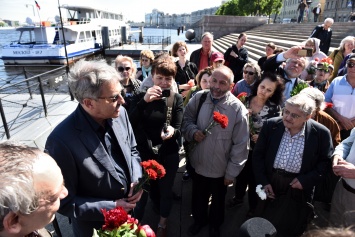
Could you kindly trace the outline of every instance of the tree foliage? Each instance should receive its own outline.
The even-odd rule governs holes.
[[[282,6],[282,0],[231,0],[225,3],[217,10],[216,15],[236,15],[240,16],[255,15],[270,15],[274,13],[276,14],[279,13]]]

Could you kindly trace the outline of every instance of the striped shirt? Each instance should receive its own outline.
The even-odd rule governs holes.
[[[305,124],[301,131],[293,136],[292,136],[286,127],[281,141],[274,163],[274,168],[278,169],[282,169],[288,172],[295,173],[299,173],[301,168],[304,149],[305,137]]]

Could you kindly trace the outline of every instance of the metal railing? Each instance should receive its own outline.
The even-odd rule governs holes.
[[[49,104],[46,103],[45,93],[50,91],[49,86],[52,80],[55,84],[60,77],[63,81],[63,77],[68,77],[68,71],[69,71],[67,66],[60,66],[60,67],[50,70],[46,72],[35,75],[28,78],[28,75],[31,74],[25,67],[21,68],[24,75],[24,79],[14,79],[19,77],[19,75],[15,75],[13,79],[7,79],[2,81],[3,82],[0,86],[0,113],[7,140],[11,137],[10,131],[11,129],[8,123],[4,107],[4,101],[10,108],[19,107],[20,111],[27,107],[31,106],[29,102],[33,99],[33,94],[40,94],[41,98],[42,107],[44,112],[44,116],[47,117],[48,113],[48,108]],[[32,110],[30,114],[25,115],[25,117],[34,117],[35,113],[41,113],[41,109],[38,108],[38,105],[33,105],[34,113]],[[75,100],[68,87],[67,91],[69,91],[71,100]],[[12,121],[16,121],[19,117],[21,113],[19,113]],[[24,95],[25,94],[29,95],[22,100],[20,95]],[[18,73],[21,70],[17,70]],[[65,84],[67,81],[65,79]],[[11,80],[13,82],[11,85]]]

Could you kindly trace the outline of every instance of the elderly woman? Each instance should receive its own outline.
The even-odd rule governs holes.
[[[337,76],[339,68],[343,60],[347,55],[352,53],[352,51],[355,47],[355,43],[354,38],[353,36],[347,36],[341,41],[339,49],[335,49],[330,55],[329,57],[333,60],[334,69],[332,74],[330,78],[329,77],[330,82]]]
[[[317,64],[316,73],[316,74],[315,78],[311,81],[309,83],[310,86],[318,89],[322,92],[325,93],[328,88],[330,83],[329,82],[328,80],[333,71],[334,67],[333,65],[325,62],[321,62]]]
[[[174,62],[169,55],[164,55],[153,61],[152,66],[152,78],[154,85],[145,92],[141,93],[135,97],[130,110],[129,115],[132,126],[134,130],[137,143],[137,148],[141,155],[142,160],[155,159],[159,161],[165,168],[166,174],[162,179],[150,181],[150,197],[160,214],[160,218],[157,232],[157,236],[166,236],[167,219],[171,210],[173,198],[172,188],[179,163],[179,149],[178,140],[181,134],[180,129],[183,113],[183,99],[181,95],[170,90],[177,70]],[[137,209],[138,219],[142,218],[147,197],[146,195],[139,204]]]
[[[120,55],[116,57],[115,62],[115,67],[116,69],[119,73],[121,77],[121,83],[124,88],[123,92],[123,96],[125,100],[125,104],[123,105],[128,111],[133,96],[137,95],[140,91],[139,88],[141,83],[139,80],[135,79],[136,71],[136,66],[131,57]]]
[[[303,70],[300,76],[301,79],[309,81],[313,79],[315,75],[311,73],[308,73],[313,65],[312,66],[312,61],[314,61],[317,57],[319,62],[322,59],[327,57],[327,55],[320,51],[319,44],[320,46],[320,40],[316,38],[309,38],[309,39],[305,41],[305,47],[308,48],[312,48],[312,56],[310,57],[306,57],[309,62],[311,62],[307,67],[305,70]]]
[[[233,94],[237,97],[240,93],[245,92],[249,95],[252,89],[253,84],[259,79],[260,79],[261,74],[261,70],[259,66],[253,63],[247,63],[244,65],[243,72],[243,79],[237,82],[234,87],[233,90]]]
[[[248,215],[249,217],[253,216],[257,203],[257,196],[255,191],[256,187],[252,167],[252,160],[253,148],[255,145],[264,122],[268,119],[280,116],[281,114],[281,106],[283,99],[284,82],[282,78],[272,73],[267,72],[262,75],[261,79],[256,81],[250,95],[245,98],[245,105],[250,114],[249,124],[250,138],[250,145],[251,149],[249,151],[248,159],[244,168],[236,179],[235,188],[235,196],[228,203],[228,207],[233,207],[243,203],[243,198],[246,192],[246,188],[248,185],[248,192],[249,210]]]
[[[276,49],[276,45],[273,43],[271,42],[266,45],[265,50],[266,55],[260,58],[259,57],[258,64],[262,71],[263,71],[263,65],[266,60],[270,55],[274,54],[274,50]]]
[[[232,71],[234,75],[234,83],[242,79],[243,75],[242,71],[244,66],[248,61],[248,51],[244,46],[247,40],[247,36],[246,33],[241,33],[238,37],[238,39],[235,45],[233,45],[229,48],[227,50],[224,54],[224,59],[226,60],[226,64]]]
[[[154,58],[154,54],[151,50],[147,49],[148,50],[142,50],[140,53],[140,62],[141,68],[137,68],[136,78],[135,76],[135,78],[141,81],[142,81],[150,75],[151,75],[151,63],[153,62]]]
[[[188,50],[186,43],[182,41],[177,41],[173,46],[172,50],[172,54],[174,57],[178,57],[179,59],[176,63],[177,68],[177,72],[175,78],[176,83],[178,84],[179,90],[184,99],[191,88],[191,85],[188,84],[189,80],[194,79],[195,79],[196,75],[198,72],[197,66],[193,63],[188,61],[186,57]]]

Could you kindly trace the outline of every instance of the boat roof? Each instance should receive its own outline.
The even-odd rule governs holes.
[[[103,9],[99,7],[86,6],[82,5],[72,5],[64,4],[60,7],[62,8],[66,8],[65,9],[77,11],[85,9],[89,10],[93,10],[93,11],[95,10],[105,12],[117,14],[123,14],[121,13],[112,11],[112,10]]]

